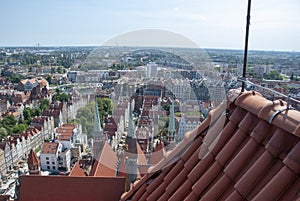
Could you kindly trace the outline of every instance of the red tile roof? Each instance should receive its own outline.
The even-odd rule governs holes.
[[[56,133],[58,133],[57,139],[60,141],[69,141],[74,133],[73,134],[73,130],[74,130],[76,126],[72,124],[65,124],[61,126],[56,129]]]
[[[59,144],[60,143],[54,142],[45,142],[43,145],[41,152],[43,154],[55,154],[57,151]]]
[[[86,176],[83,169],[81,168],[80,167],[78,162],[76,162],[69,175],[70,176],[75,177],[79,177]]]
[[[10,197],[10,195],[0,195],[0,201],[7,201],[11,200]]]
[[[39,160],[35,152],[31,149],[30,153],[29,153],[27,161],[29,167],[30,166],[34,166],[39,165]]]
[[[98,177],[76,177],[54,176],[21,176],[21,180],[19,199],[21,201],[77,201],[114,201],[119,199],[124,189],[125,182],[125,178]]]
[[[300,151],[300,112],[293,110],[283,111],[274,116],[275,112],[286,108],[286,103],[282,101],[276,101],[272,102],[265,99],[259,94],[254,92],[245,92],[233,103],[227,105],[231,107],[226,110],[226,104],[220,105],[217,109],[210,112],[209,117],[191,132],[186,133],[184,140],[173,150],[166,153],[163,159],[156,166],[148,168],[148,173],[139,181],[135,183],[130,191],[122,195],[121,200],[226,200],[299,200],[300,179],[299,175],[300,171],[299,155]]]
[[[156,148],[153,152],[150,157],[150,164],[153,165],[157,164],[160,160],[161,161],[165,153],[164,146],[163,142],[159,142],[161,143],[157,143]]]
[[[137,157],[138,165],[145,165],[147,164],[147,160],[145,155],[139,144],[140,143],[136,143],[137,151],[138,156]]]
[[[104,146],[97,159],[94,163],[91,171],[90,176],[98,177],[102,176],[106,176],[106,177],[110,176],[112,177],[116,176],[117,163],[118,159],[115,153],[112,149],[110,145],[106,142],[105,142]]]

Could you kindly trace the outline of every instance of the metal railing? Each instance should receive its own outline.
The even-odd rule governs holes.
[[[258,84],[256,84],[250,81],[246,78],[241,77],[241,78],[236,79],[240,82],[244,83],[245,85],[247,84],[252,86],[256,88],[254,89],[259,92],[265,97],[272,100],[273,99],[278,99],[278,98],[282,99],[286,101],[288,105],[288,107],[293,108],[300,111],[300,100],[298,100],[294,98],[289,95],[284,94],[274,90],[270,88],[265,87]],[[246,89],[246,86],[245,87]]]

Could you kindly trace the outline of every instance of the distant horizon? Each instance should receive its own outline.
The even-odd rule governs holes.
[[[25,45],[13,46],[1,46],[0,44],[0,48],[43,48],[53,48],[72,47],[95,47],[93,48],[100,47],[130,47],[152,48],[169,48],[196,49],[216,50],[227,50],[240,51],[244,51],[244,49],[233,48],[217,47],[198,47],[194,48],[186,47],[173,47],[155,46],[117,46],[89,45],[49,45],[31,46]],[[249,53],[251,51],[257,51],[276,52],[287,52],[294,53],[292,52],[300,53],[300,50],[280,50],[262,49],[248,49]]]

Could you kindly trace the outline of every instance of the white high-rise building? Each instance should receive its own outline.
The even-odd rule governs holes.
[[[146,67],[146,78],[156,78],[158,73],[158,65],[154,62],[149,62]]]

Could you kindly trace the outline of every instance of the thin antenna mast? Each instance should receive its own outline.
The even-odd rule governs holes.
[[[246,29],[245,41],[244,58],[243,71],[242,76],[243,80],[245,79],[246,75],[247,62],[248,46],[249,31],[250,21],[251,4],[251,0],[248,0],[247,18]],[[241,92],[244,92],[245,84],[245,82],[242,82],[242,88]]]

